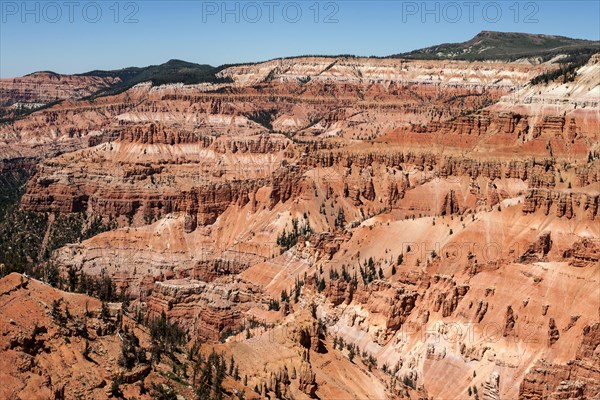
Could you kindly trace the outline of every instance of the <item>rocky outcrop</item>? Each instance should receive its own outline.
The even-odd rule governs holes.
[[[299,387],[300,390],[311,398],[315,398],[317,388],[316,375],[313,371],[311,365],[305,360],[303,360],[298,373]]]
[[[505,317],[505,321],[503,331],[503,336],[508,336],[514,334],[515,327],[517,318],[517,316],[514,312],[511,305],[508,305],[507,308]]]
[[[149,386],[161,376],[151,368],[146,351],[139,343],[149,343],[150,337],[146,330],[121,312],[121,304],[109,305],[107,313],[103,312],[100,300],[84,295],[64,292],[29,277],[14,273],[0,279],[0,324],[2,331],[0,338],[0,378],[3,383],[0,388],[0,398],[70,398],[83,397],[91,399],[107,399],[112,382],[118,381],[121,390],[135,392],[139,399],[151,399],[150,393],[140,393],[137,389],[141,383]],[[124,352],[123,338],[133,339],[129,350],[135,352],[135,365],[122,366],[117,362]],[[164,368],[164,364],[156,363],[155,368]]]
[[[548,336],[548,343],[550,346],[560,339],[560,333],[556,325],[554,318],[550,318],[549,321]]]
[[[530,244],[527,250],[520,256],[519,261],[523,263],[529,263],[541,261],[544,261],[546,256],[550,251],[552,246],[551,233],[549,231],[541,234],[536,242]]]
[[[185,132],[181,130],[166,126],[160,123],[151,123],[142,125],[127,126],[119,132],[119,140],[123,142],[146,144],[163,144],[172,145],[186,143],[198,143],[205,147],[209,147],[213,141],[212,137],[192,132]]]
[[[352,300],[352,292],[351,285],[341,279],[329,281],[325,290],[325,294],[328,300],[331,301],[334,306],[337,306],[343,303],[350,303]]]
[[[433,283],[434,285],[432,293],[434,299],[432,307],[435,312],[441,312],[443,317],[448,317],[455,311],[459,303],[469,290],[469,285],[459,285],[452,279],[448,277],[437,275],[433,276]]]
[[[285,202],[293,196],[299,194],[300,169],[296,166],[283,166],[283,167],[274,171],[270,184],[272,188],[270,196],[271,206],[273,206],[279,202]]]
[[[258,136],[246,137],[220,138],[215,143],[213,147],[216,153],[225,153],[229,152],[234,153],[245,153],[268,154],[279,153],[277,152],[285,151],[291,143],[289,139],[282,135],[270,134],[263,134]]]
[[[600,243],[596,239],[585,238],[575,243],[574,243],[572,247],[564,251],[563,257],[569,259],[570,264],[576,267],[584,267],[597,265],[600,259]]]
[[[366,287],[359,286],[355,289],[352,283],[348,284],[345,293],[344,292],[346,304],[359,304],[370,313],[380,315],[382,324],[374,332],[374,341],[382,345],[388,342],[393,335],[401,328],[411,315],[417,304],[419,297],[418,292],[397,284],[392,284],[377,279]],[[364,316],[353,314],[348,316],[349,322],[351,326],[368,329]]]
[[[170,321],[175,322],[192,335],[203,340],[218,340],[224,331],[235,331],[243,320],[243,311],[259,300],[256,294],[257,289],[241,283],[230,285],[223,282],[215,282],[209,283],[191,280],[169,280],[164,282],[156,282],[151,293],[146,299],[150,315],[159,316],[164,311]]]
[[[600,170],[597,166],[592,163],[576,167],[576,174],[578,182],[578,186],[586,186],[600,181]]]
[[[484,383],[482,393],[482,399],[487,400],[500,400],[500,374],[497,372],[492,372],[489,377]]]
[[[245,206],[261,187],[271,187],[270,196],[271,207],[280,202],[285,202],[299,190],[298,180],[299,170],[293,165],[275,169],[270,177],[254,178],[250,172],[241,179],[239,175],[234,175],[236,179],[220,181],[211,176],[205,177],[200,173],[190,176],[186,168],[177,169],[177,162],[171,168],[168,164],[156,167],[132,163],[128,165],[121,164],[119,172],[102,170],[102,176],[77,172],[77,168],[73,166],[71,171],[66,171],[56,164],[50,164],[40,167],[37,174],[30,182],[26,193],[21,200],[25,209],[39,211],[52,210],[64,213],[80,212],[85,211],[93,215],[108,216],[122,216],[159,217],[169,213],[185,213],[187,217],[186,229],[189,233],[194,230],[196,225],[211,225],[219,215],[231,205]],[[174,187],[172,182],[175,177],[188,181],[189,190]],[[149,183],[153,188],[149,189]]]
[[[446,194],[443,200],[440,208],[439,215],[451,215],[460,212],[460,208],[456,194],[453,189]]]
[[[598,213],[598,202],[599,196],[596,194],[565,192],[556,190],[540,189],[529,189],[526,195],[523,210],[524,213],[532,213],[541,210],[545,215],[549,215],[553,208],[556,216],[571,219],[577,215],[584,216],[588,219],[595,220]]]
[[[483,320],[488,309],[488,302],[486,301],[479,301],[478,304],[475,316],[475,320],[478,324],[479,323]]]
[[[324,334],[323,327],[320,322],[314,318],[310,317],[306,314],[302,315],[302,314],[297,317],[296,323],[290,328],[290,333],[292,340],[303,348],[315,352],[322,352],[324,349],[323,338],[324,340]]]
[[[600,391],[600,368],[598,368],[598,346],[600,346],[600,323],[584,327],[583,338],[575,359],[566,364],[552,364],[541,360],[531,367],[520,386],[519,399],[548,399],[555,400],[568,398],[573,399],[583,399],[594,398]]]
[[[119,189],[103,190],[99,187],[81,187],[79,192],[59,181],[53,182],[42,179],[37,181],[40,186],[32,185],[30,191],[22,198],[22,203],[26,209],[39,211],[46,210],[53,210],[64,213],[81,212],[87,210],[93,214],[110,216],[133,215],[139,212],[145,215],[152,215],[156,217],[169,213],[180,212],[195,215],[199,224],[204,225],[213,223],[218,216],[231,204],[245,205],[249,200],[249,193],[267,183],[263,181],[247,182],[243,184],[236,182],[206,184],[200,187],[196,187],[188,192],[170,193],[150,193],[138,194],[129,192],[124,188]],[[189,228],[193,227],[193,221],[189,221]]]
[[[394,297],[390,301],[391,305],[386,323],[387,329],[390,334],[397,331],[404,323],[415,307],[418,296],[416,292],[407,292],[403,290],[396,290]]]

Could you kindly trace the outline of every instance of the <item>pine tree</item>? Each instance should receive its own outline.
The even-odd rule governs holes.
[[[272,299],[269,301],[269,310],[279,311],[280,307],[279,301]]]
[[[326,283],[324,278],[323,278],[319,281],[318,288],[318,292],[322,292],[325,288],[326,287]]]
[[[348,356],[348,358],[352,363],[355,356],[356,355],[355,350],[353,345],[351,345],[349,349]]]
[[[233,374],[235,367],[235,363],[233,355],[232,355],[230,360],[229,373],[230,376],[233,376]]]
[[[102,302],[101,307],[101,312],[100,316],[102,320],[107,321],[110,316],[109,310],[107,304],[104,302]]]
[[[77,288],[78,278],[77,274],[75,270],[71,265],[68,270],[68,275],[69,291],[74,292],[75,292],[76,288]]]

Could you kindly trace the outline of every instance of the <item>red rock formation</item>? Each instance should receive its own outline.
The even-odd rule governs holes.
[[[576,193],[570,192],[568,193],[556,190],[536,189],[529,189],[526,195],[522,212],[531,213],[541,210],[546,215],[550,214],[551,209],[555,209],[555,212],[558,217],[564,217],[570,219],[577,215],[585,216],[587,219],[594,220],[598,213],[598,200],[599,196],[596,194]]]
[[[102,313],[100,300],[80,294],[66,293],[23,275],[14,273],[0,279],[0,325],[2,332],[0,336],[0,398],[68,398],[85,397],[91,399],[104,399],[110,396],[111,383],[120,379],[121,390],[139,398],[151,399],[150,393],[140,392],[139,385],[143,381],[148,387],[153,382],[160,382],[162,378],[146,361],[129,369],[120,367],[116,362],[122,351],[122,339],[125,334],[124,326],[144,343],[149,343],[149,335],[131,319],[120,314],[120,307],[109,306],[108,315]],[[122,326],[118,325],[118,318],[122,318]],[[164,367],[156,364],[156,370]]]
[[[440,208],[439,215],[449,215],[461,212],[457,197],[454,191],[452,190],[446,194],[444,198]]]
[[[508,305],[507,308],[505,320],[505,323],[503,331],[503,336],[507,336],[513,334],[515,328],[517,317],[514,312],[511,305]]]
[[[227,285],[223,282],[216,282],[208,283],[190,280],[170,280],[163,282],[156,282],[152,291],[146,300],[150,314],[156,316],[160,316],[161,312],[165,311],[169,320],[175,322],[181,327],[203,340],[218,340],[223,332],[236,330],[244,319],[241,311],[245,308],[249,308],[252,303],[258,300],[255,296],[256,289],[245,285]]]
[[[469,285],[459,285],[452,279],[448,277],[438,275],[434,275],[432,282],[433,282],[433,289],[432,294],[434,294],[434,299],[432,307],[435,312],[441,312],[443,317],[448,317],[457,309],[458,304],[467,293],[469,289]]]
[[[555,322],[554,318],[550,318],[549,320],[548,339],[548,343],[550,346],[560,339],[560,334]]]
[[[548,254],[552,247],[551,232],[543,232],[539,237],[537,242],[530,244],[528,248],[520,257],[519,261],[526,263],[536,262],[545,260],[546,255]]]
[[[483,319],[488,309],[488,302],[486,301],[479,301],[478,304],[475,317],[475,322],[480,323]]]
[[[597,306],[590,294],[595,278],[598,198],[596,160],[587,158],[598,136],[594,102],[578,95],[591,72],[578,73],[578,90],[547,113],[540,105],[549,100],[551,87],[518,88],[547,66],[457,62],[306,58],[232,67],[220,72],[234,83],[197,85],[137,86],[120,95],[57,105],[0,130],[0,157],[13,163],[69,152],[41,162],[23,197],[21,206],[28,211],[84,214],[114,220],[121,228],[57,250],[51,258],[64,271],[70,267],[93,274],[105,271],[153,316],[165,315],[192,336],[214,343],[254,320],[255,326],[218,345],[220,350],[244,355],[240,363],[263,397],[272,397],[279,381],[282,397],[302,395],[336,398],[355,392],[371,398],[426,396],[462,399],[473,386],[486,398],[515,397],[525,373],[525,362],[539,366],[540,371],[530,370],[522,386],[522,396],[591,396],[596,372],[588,361],[558,367],[539,360],[546,354],[564,357],[573,341],[582,336],[583,360],[594,360],[593,331],[580,332]],[[293,238],[289,251],[275,243],[292,219],[307,219],[315,233]],[[466,324],[484,322],[502,327],[498,340],[488,341],[462,334]],[[321,335],[323,326],[356,347],[356,362],[347,361],[347,349],[333,349],[329,335]],[[296,301],[282,299],[279,310],[269,309],[268,302],[296,288],[300,292]],[[537,327],[543,340],[532,343],[525,340],[521,327]],[[367,259],[374,259],[376,271],[361,281],[358,271]],[[557,386],[553,376],[568,381],[564,368],[583,378]],[[503,250],[495,260],[486,252],[493,243]],[[432,261],[430,242],[444,248]],[[345,226],[334,223],[339,209],[345,212]],[[385,365],[399,365],[394,373],[382,372]],[[341,266],[352,276],[335,277]],[[301,316],[309,306],[314,313],[308,320]],[[553,231],[551,235],[537,232],[540,226]],[[581,310],[565,316],[564,308]],[[574,237],[589,237],[577,244]]]
[[[50,72],[38,72],[17,78],[8,78],[0,79],[0,102],[7,111],[11,111],[20,108],[38,107],[45,104],[67,99],[74,100],[87,96],[101,89],[106,88],[120,81],[118,78],[94,76],[90,75],[63,75]]]
[[[317,388],[316,377],[315,373],[312,371],[311,366],[306,362],[302,362],[298,375],[299,383],[299,389],[306,394],[311,398],[315,398]]]
[[[584,328],[582,343],[579,348],[575,359],[566,364],[553,364],[540,360],[529,370],[520,387],[519,399],[548,399],[555,400],[568,398],[575,399],[583,399],[594,398],[600,391],[600,369],[598,365],[599,354],[596,352],[600,345],[600,324],[595,324]]]
[[[563,257],[569,259],[571,265],[578,267],[584,267],[597,265],[600,259],[600,245],[597,240],[592,240],[588,238],[585,238],[575,243],[570,249],[565,250]]]

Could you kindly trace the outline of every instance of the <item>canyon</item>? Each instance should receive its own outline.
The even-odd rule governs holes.
[[[99,318],[103,303],[87,294],[66,293],[30,277],[12,272],[0,280],[1,348],[6,398],[32,398],[36,386],[45,388],[38,398],[52,398],[57,390],[67,398],[103,398],[117,377],[121,328],[85,339],[72,328],[70,344],[58,333],[69,329],[53,323],[49,303],[61,297],[78,319],[91,308],[89,326],[115,325],[118,314],[149,350],[152,340],[138,313],[153,321],[163,317],[187,335],[183,349],[192,349],[198,340],[205,361],[213,351],[235,360],[240,379],[231,371],[225,380],[226,398],[589,399],[600,396],[600,81],[600,52],[578,68],[574,80],[532,84],[532,79],[557,68],[555,63],[340,57],[301,57],[221,68],[215,82],[154,85],[145,81],[114,95],[84,98],[115,82],[93,76],[57,83],[53,75],[35,74],[2,84],[1,96],[22,101],[62,101],[0,126],[0,171],[7,176],[24,169],[29,174],[17,207],[25,213],[50,216],[40,234],[46,245],[62,216],[82,218],[81,233],[98,221],[104,229],[51,248],[43,265],[58,269],[58,286],[66,291],[69,276],[109,277],[121,299],[109,302],[112,321]],[[182,355],[174,352],[179,371],[169,376],[167,363],[137,366],[143,377],[123,367],[123,393],[145,399],[138,382],[169,384],[186,399],[201,379]],[[92,338],[98,359],[93,364],[78,351]],[[81,378],[56,376],[60,364],[83,373]],[[46,331],[36,332],[29,312]]]

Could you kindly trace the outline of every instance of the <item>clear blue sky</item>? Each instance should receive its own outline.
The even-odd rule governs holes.
[[[203,1],[94,1],[66,0],[30,2],[0,0],[0,77],[18,76],[40,70],[50,70],[61,73],[75,73],[98,69],[115,69],[123,67],[159,64],[173,58],[214,65],[265,60],[285,56],[309,54],[325,54],[388,55],[446,42],[458,42],[467,40],[482,30],[512,31],[551,34],[600,40],[600,1],[463,1],[447,2],[355,0],[325,1]]]

